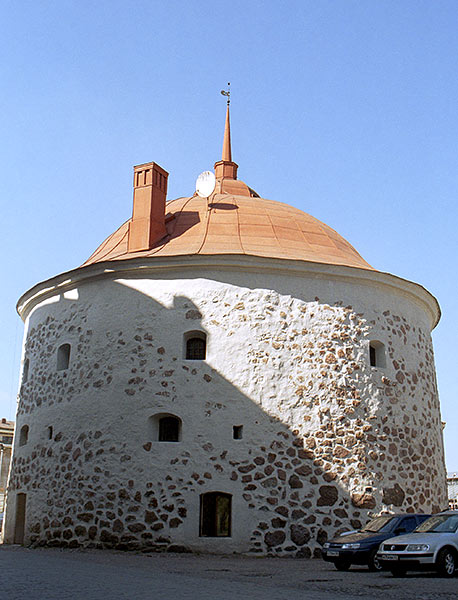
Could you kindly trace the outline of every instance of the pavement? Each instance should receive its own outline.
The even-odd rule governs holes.
[[[231,600],[243,597],[248,600],[447,600],[458,599],[458,575],[451,579],[441,578],[432,573],[410,574],[403,578],[394,578],[388,573],[371,573],[365,568],[354,567],[348,572],[337,572],[333,566],[321,560],[180,554],[144,554],[102,550],[34,549],[5,545],[0,547],[0,598],[7,600],[218,600]]]

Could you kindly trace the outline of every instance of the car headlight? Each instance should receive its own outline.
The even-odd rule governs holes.
[[[359,549],[360,547],[360,543],[345,543],[342,545],[342,549]]]
[[[324,549],[328,549],[330,547],[330,543],[326,542],[327,543],[324,543],[323,547]]]
[[[428,551],[431,547],[427,544],[408,544],[406,550],[408,552],[415,552]]]

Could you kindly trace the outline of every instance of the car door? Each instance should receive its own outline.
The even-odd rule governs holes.
[[[396,535],[398,535],[406,533],[410,533],[417,525],[417,519],[413,516],[407,516],[402,518],[398,524],[395,531]]]

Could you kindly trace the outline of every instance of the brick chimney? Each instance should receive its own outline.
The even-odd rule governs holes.
[[[164,237],[167,233],[165,225],[165,208],[167,189],[168,173],[155,163],[151,162],[134,167],[134,186],[132,219],[129,224],[128,241],[128,251],[133,252],[151,249],[155,243]]]

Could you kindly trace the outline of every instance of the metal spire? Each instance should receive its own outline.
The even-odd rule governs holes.
[[[227,91],[221,89],[221,94],[227,97],[227,106],[225,127],[223,144],[222,157],[222,161],[228,162],[232,162],[231,144],[230,129],[230,116],[229,112],[230,100],[230,82],[228,82],[228,87]]]

